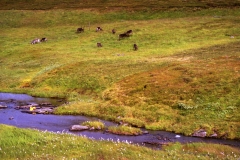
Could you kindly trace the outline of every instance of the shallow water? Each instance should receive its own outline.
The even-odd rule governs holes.
[[[116,135],[112,134],[102,131],[78,131],[70,132],[69,129],[71,125],[80,124],[85,121],[100,120],[97,118],[83,116],[59,115],[49,115],[37,114],[35,115],[31,114],[23,113],[19,110],[14,109],[17,105],[21,104],[34,103],[50,103],[57,106],[64,102],[58,99],[44,98],[40,98],[34,97],[24,94],[0,93],[0,104],[9,106],[5,109],[0,109],[0,123],[14,126],[22,128],[31,128],[40,130],[44,130],[56,132],[65,132],[84,136],[98,140],[102,139],[116,141],[126,141],[145,146],[158,149],[161,148],[161,143],[176,142],[187,143],[196,142],[215,143],[229,145],[234,146],[240,148],[240,141],[234,140],[223,140],[221,139],[207,138],[189,137],[169,132],[161,131],[147,131],[150,133],[138,136],[128,136]],[[112,122],[101,120],[107,126],[114,126],[118,124]],[[14,119],[10,119],[11,116]]]

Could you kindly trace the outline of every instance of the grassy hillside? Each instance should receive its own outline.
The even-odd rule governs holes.
[[[4,125],[0,125],[0,155],[3,160],[18,159],[32,159],[36,160],[45,159],[77,159],[86,160],[90,159],[93,160],[112,159],[127,160],[142,159],[146,160],[159,159],[220,159],[235,159],[240,156],[240,152],[238,149],[228,146],[213,144],[195,143],[182,145],[178,143],[166,146],[160,151],[153,150],[148,148],[132,145],[128,143],[105,141],[97,141],[78,136],[66,134],[45,132],[27,129],[21,129]]]
[[[30,4],[28,0],[13,2],[0,0],[0,7],[0,62],[0,91],[26,93],[33,95],[45,97],[66,97],[70,103],[57,109],[55,114],[77,114],[95,116],[115,121],[123,121],[139,127],[145,127],[149,129],[166,130],[190,135],[195,131],[201,128],[207,131],[208,136],[216,132],[219,138],[240,138],[240,78],[240,58],[239,45],[240,33],[239,24],[240,20],[239,1],[167,1],[151,1],[147,4],[142,1],[122,1],[118,3],[114,1],[84,1],[80,2],[72,1],[36,1]],[[133,35],[119,41],[117,35],[130,29],[134,30]],[[40,44],[30,45],[31,39],[46,37],[48,41]],[[85,32],[76,34],[77,27],[85,27]],[[103,32],[94,31],[97,26],[102,26]],[[103,48],[97,48],[96,42],[102,42]],[[135,42],[139,47],[138,51],[132,50]],[[115,35],[110,32],[114,28],[118,31]],[[123,9],[117,7],[128,6]]]

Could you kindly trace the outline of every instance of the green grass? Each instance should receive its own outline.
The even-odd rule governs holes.
[[[239,158],[240,152],[238,149],[227,146],[215,144],[194,143],[182,145],[178,143],[168,145],[163,148],[163,150],[154,150],[144,147],[133,145],[128,142],[115,142],[99,140],[99,141],[88,139],[84,137],[62,133],[56,133],[26,129],[22,129],[4,125],[0,125],[0,157],[5,160],[18,159],[66,159],[81,159],[86,160],[90,159],[94,160],[105,159],[118,159],[122,160],[143,159],[149,160],[154,159],[224,159],[234,159]]]
[[[108,132],[115,134],[122,135],[141,135],[142,133],[141,129],[127,126],[122,125],[120,126],[112,126],[108,127]]]
[[[89,126],[87,127],[92,128],[100,130],[104,129],[105,127],[104,123],[99,121],[86,121],[84,122],[80,125]]]
[[[63,1],[35,1],[30,6],[28,1],[19,1],[14,3],[1,0],[0,5],[0,29],[0,90],[5,92],[26,93],[37,96],[46,97],[65,97],[71,102],[56,109],[54,114],[68,114],[93,116],[118,122],[122,121],[138,127],[144,127],[155,130],[165,130],[188,135],[201,128],[207,130],[208,136],[216,132],[220,138],[240,139],[240,109],[239,52],[240,14],[238,5],[240,1],[193,1],[189,2],[170,0],[172,1],[152,1],[148,3],[144,1],[122,1],[120,5],[115,1],[93,1],[89,2]],[[133,29],[133,35],[128,38],[118,41],[118,34],[129,30]],[[48,42],[34,45],[30,44],[31,40],[37,37],[48,37]],[[86,32],[78,34],[74,33],[78,27],[84,27]],[[139,50],[134,52],[132,46],[135,42],[139,46]],[[96,26],[101,26],[104,32],[95,32]],[[100,48],[95,47],[97,42],[101,42],[104,46]],[[117,32],[116,36],[110,33],[113,27]]]

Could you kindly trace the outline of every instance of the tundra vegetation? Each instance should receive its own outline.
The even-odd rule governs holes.
[[[86,121],[81,124],[84,126],[89,126],[87,127],[92,128],[100,130],[104,129],[105,127],[104,123],[100,121]]]
[[[85,160],[114,159],[125,160],[142,159],[146,160],[159,159],[207,159],[236,159],[240,157],[240,152],[238,149],[223,145],[211,144],[196,143],[184,144],[176,143],[165,146],[160,150],[153,150],[149,148],[134,145],[127,141],[122,142],[118,141],[113,143],[111,139],[107,140],[96,140],[65,133],[59,133],[40,131],[29,129],[23,129],[0,124],[0,155],[1,159],[28,159],[32,160],[49,159],[78,159]]]
[[[58,107],[53,113],[58,114],[66,114],[94,116],[113,121],[127,123],[137,127],[143,127],[154,130],[165,130],[191,136],[195,130],[203,129],[207,131],[207,136],[217,133],[218,138],[240,139],[240,30],[239,25],[240,19],[239,0],[212,0],[208,1],[200,0],[185,1],[173,0],[165,1],[153,0],[149,1],[143,0],[122,1],[119,3],[115,0],[108,1],[104,0],[80,1],[71,0],[67,1],[44,1],[37,0],[33,2],[22,0],[15,2],[0,0],[0,71],[0,90],[4,92],[25,93],[35,96],[66,98],[70,103]],[[118,35],[128,30],[133,30],[132,35],[119,41]],[[46,37],[48,42],[31,45],[32,39]],[[180,148],[192,148],[195,144],[184,146],[174,144]],[[76,34],[76,29],[83,26],[84,32]],[[138,50],[134,51],[132,47],[133,43],[138,45]],[[6,146],[10,147],[13,142],[10,137]],[[224,146],[210,145],[214,148],[228,148]],[[98,25],[102,28],[102,32],[95,32]],[[95,47],[98,42],[102,43],[104,47]],[[112,34],[113,27],[117,33]],[[66,147],[59,143],[59,147]],[[188,156],[196,156],[194,153]],[[36,132],[30,134],[41,134]],[[197,143],[197,147],[202,145]],[[100,155],[97,159],[102,159]]]
[[[132,127],[130,126],[121,125],[119,126],[112,126],[108,127],[108,132],[115,134],[124,135],[138,135],[142,134],[142,133],[141,129]]]

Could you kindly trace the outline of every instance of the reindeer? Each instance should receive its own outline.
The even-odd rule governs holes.
[[[101,31],[102,31],[104,30],[100,27],[97,27],[96,30],[96,32]]]
[[[133,47],[134,51],[137,51],[138,49],[138,48],[137,44],[134,44]]]
[[[112,29],[112,33],[115,34],[116,32],[116,30],[114,29]]]
[[[84,32],[84,28],[80,27],[82,28],[77,28],[77,33],[79,33]]]
[[[119,40],[123,38],[128,37],[131,35],[132,35],[132,30],[128,30],[128,31],[122,34],[119,34]]]
[[[132,32],[132,30],[127,30],[129,31],[125,32],[126,34],[131,35],[132,35],[133,30]]]
[[[119,36],[119,40],[126,37],[129,37],[129,35],[125,33],[121,34],[119,34],[118,38]]]
[[[41,42],[42,41],[38,38],[37,38],[33,40],[32,39],[31,44],[36,44]]]
[[[99,41],[97,44],[97,47],[102,47],[102,45]]]

